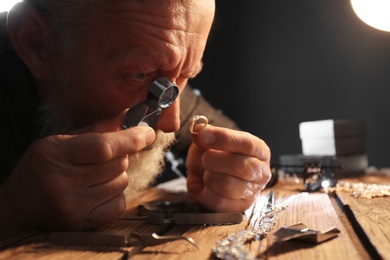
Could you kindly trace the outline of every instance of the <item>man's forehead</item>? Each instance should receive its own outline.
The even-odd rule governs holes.
[[[174,69],[164,66],[169,66],[167,56],[170,56],[168,52],[160,51],[153,48],[148,48],[126,47],[127,48],[116,49],[108,55],[103,58],[109,66],[117,64],[124,64],[135,69],[143,69],[147,72],[151,72],[156,70],[163,69],[163,70]],[[203,63],[201,59],[195,60],[191,63],[186,63],[181,69],[180,74],[189,78],[193,78],[200,73],[203,67]]]
[[[119,24],[124,22],[127,20],[131,20],[139,22],[167,28],[184,29],[190,24],[197,23],[201,20],[200,14],[205,14],[199,11],[199,4],[187,6],[183,4],[184,0],[115,0],[113,1],[106,1],[101,5],[96,6],[95,11],[98,16],[93,16],[88,20],[92,24],[97,24],[100,22],[115,22],[113,21],[106,21],[107,19],[116,20],[115,23]]]
[[[142,8],[152,12],[158,11],[163,12],[182,12],[186,9],[188,9],[192,7],[194,3],[199,0],[113,0],[115,1],[109,0],[103,0],[103,3],[107,5],[118,4],[128,4],[138,8]]]

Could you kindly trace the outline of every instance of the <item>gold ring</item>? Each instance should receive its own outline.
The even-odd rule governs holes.
[[[200,115],[194,115],[192,119],[192,122],[189,128],[189,129],[192,134],[196,134],[201,130],[195,131],[194,132],[194,128],[199,125],[203,125],[203,128],[207,126],[208,124],[208,118],[206,116]]]

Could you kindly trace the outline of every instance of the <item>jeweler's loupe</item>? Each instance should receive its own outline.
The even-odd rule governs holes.
[[[162,111],[172,105],[172,104],[176,99],[179,93],[179,90],[177,86],[164,77],[156,79],[150,86],[147,98],[129,109],[127,112],[121,128],[122,130],[127,129],[134,126],[141,125],[147,125],[153,128],[155,128],[160,115]]]

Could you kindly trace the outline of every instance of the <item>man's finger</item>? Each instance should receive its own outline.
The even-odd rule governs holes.
[[[82,128],[73,130],[68,134],[77,135],[94,132],[99,133],[101,133],[112,132],[120,130],[121,126],[123,122],[126,111],[122,111],[121,113],[114,117],[97,121],[92,124]]]
[[[268,178],[268,174],[269,168],[268,164],[254,157],[235,153],[231,153],[217,150],[208,150],[203,154],[202,160],[204,168],[211,172],[216,172],[223,173],[229,175],[234,176],[242,180],[249,182],[262,183]]]
[[[261,160],[269,160],[270,156],[270,151],[268,147],[263,140],[257,137],[246,132],[239,131],[213,126],[211,125],[207,125],[194,136],[194,141],[198,147],[205,150],[210,149],[214,149],[228,152],[241,154],[255,157]]]
[[[138,126],[122,131],[104,133],[89,133],[72,136],[57,136],[52,138],[65,138],[64,149],[64,154],[65,158],[72,163],[77,164],[86,164],[107,162],[115,158],[123,156],[127,154],[132,154],[138,152],[147,146],[153,143],[155,139],[155,133],[152,128],[145,126]]]

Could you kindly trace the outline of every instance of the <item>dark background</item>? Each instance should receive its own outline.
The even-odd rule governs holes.
[[[364,119],[367,125],[367,146],[370,165],[381,167],[390,167],[390,122],[388,118],[390,90],[390,33],[374,29],[361,21],[354,13],[348,0],[218,0],[216,18],[204,59],[204,71],[190,83],[193,87],[200,89],[206,98],[237,122],[242,129],[249,131],[265,140],[272,150],[272,161],[276,163],[280,154],[301,154],[301,143],[299,137],[299,122],[324,119]]]

